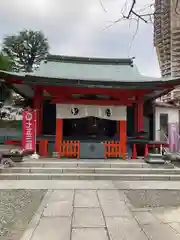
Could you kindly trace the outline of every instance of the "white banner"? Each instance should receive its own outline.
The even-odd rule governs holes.
[[[78,118],[91,117],[95,117],[112,120],[126,120],[126,107],[124,106],[102,106],[90,105],[86,105],[66,104],[56,104],[56,118],[65,119]]]

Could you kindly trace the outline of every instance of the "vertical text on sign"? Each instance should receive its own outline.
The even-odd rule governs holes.
[[[33,151],[35,150],[35,111],[31,110],[25,110],[23,113],[23,135],[22,142],[23,148],[24,150]]]

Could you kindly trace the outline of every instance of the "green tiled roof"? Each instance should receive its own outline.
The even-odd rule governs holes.
[[[170,90],[177,85],[180,85],[180,78],[156,78],[144,76],[140,74],[137,68],[134,64],[132,58],[123,59],[107,58],[95,58],[75,57],[59,56],[53,55],[49,55],[46,61],[41,64],[38,70],[31,73],[23,72],[19,73],[15,73],[0,71],[0,78],[8,82],[11,78],[13,79],[22,81],[22,85],[17,82],[11,84],[14,89],[20,94],[29,98],[33,97],[33,90],[32,85],[41,85],[64,86],[79,87],[102,88],[127,89],[149,89],[153,92],[146,95],[149,98],[156,98],[166,93]]]
[[[12,76],[16,79],[24,81],[27,84],[53,85],[62,86],[82,86],[111,87],[120,88],[125,87],[132,88],[138,88],[142,89],[145,88],[154,89],[159,86],[162,86],[167,83],[172,87],[176,85],[180,85],[180,78],[156,78],[144,76],[140,74],[137,68],[134,64],[132,58],[123,59],[107,58],[97,58],[75,57],[59,56],[53,55],[49,55],[46,61],[42,62],[39,68],[35,71],[31,73],[23,72],[19,73],[15,73],[0,71],[0,77],[5,80]]]
[[[162,79],[143,76],[140,74],[137,68],[133,63],[133,59],[116,59],[108,58],[110,59],[98,58],[88,58],[72,57],[58,56],[50,55],[45,63],[44,61],[38,70],[32,73],[28,74],[28,75],[46,78],[79,80],[100,81],[125,82],[140,82],[155,81],[159,81]]]

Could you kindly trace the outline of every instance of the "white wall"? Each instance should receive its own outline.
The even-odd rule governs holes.
[[[168,123],[179,123],[179,109],[173,108],[167,107],[169,108],[161,107],[156,107],[155,110],[155,140],[158,141],[160,140],[160,114],[168,114]]]

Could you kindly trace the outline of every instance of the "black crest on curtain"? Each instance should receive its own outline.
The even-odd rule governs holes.
[[[107,117],[111,117],[112,113],[111,109],[107,109],[106,108],[105,113]]]
[[[79,109],[77,108],[72,108],[71,111],[72,115],[75,115],[73,116],[78,115],[79,111]]]

